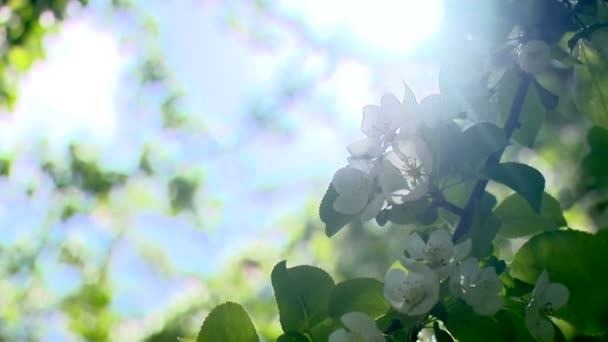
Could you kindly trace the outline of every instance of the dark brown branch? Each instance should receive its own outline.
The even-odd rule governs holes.
[[[508,141],[516,129],[519,128],[519,118],[526,96],[529,87],[532,80],[532,76],[521,71],[521,78],[510,110],[509,115],[504,127],[504,131]],[[477,201],[481,198],[488,183],[488,179],[483,178],[477,181],[464,209],[459,222],[453,235],[452,240],[455,242],[461,239],[467,233],[471,226],[473,219],[473,215]],[[505,148],[504,148],[489,156],[484,167],[492,167],[499,163]]]

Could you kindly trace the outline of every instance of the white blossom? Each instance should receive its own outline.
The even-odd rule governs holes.
[[[493,267],[480,268],[478,260],[473,258],[468,258],[461,263],[454,275],[451,276],[449,284],[452,294],[463,299],[467,304],[471,306],[476,313],[480,315],[493,315],[502,307],[503,301],[499,294],[503,287],[501,280],[497,275]]]
[[[431,153],[426,144],[423,140],[417,137],[411,137],[408,139],[398,139],[393,144],[393,150],[386,153],[382,158],[378,173],[378,177],[379,184],[388,201],[398,205],[403,204],[404,202],[417,200],[427,194],[429,183],[429,177],[432,170],[433,162]]]
[[[423,263],[415,263],[408,265],[408,274],[401,269],[396,268],[390,269],[385,278],[384,295],[388,302],[398,311],[411,316],[421,315],[430,311],[433,306],[437,303],[439,294],[439,279],[436,273]]]
[[[381,102],[380,106],[376,105],[367,105],[363,107],[363,118],[361,126],[361,131],[367,136],[371,138],[378,138],[395,133],[398,128],[404,124],[406,117],[404,105],[392,94],[386,94],[381,98]]]
[[[540,342],[550,341],[554,341],[554,329],[549,317],[553,312],[566,304],[569,297],[569,291],[567,287],[562,284],[556,283],[550,283],[548,274],[545,269],[539,276],[532,294],[532,298],[525,310],[525,319],[526,325],[532,336]]]
[[[374,137],[367,137],[352,143],[347,146],[347,149],[353,158],[374,158],[379,156],[383,152],[382,143],[381,139]]]
[[[329,342],[384,342],[384,337],[381,331],[377,327],[375,321],[367,314],[359,312],[351,312],[345,314],[340,318],[345,328],[341,328],[334,331],[329,337]]]
[[[405,250],[408,256],[401,261],[406,266],[413,262],[424,262],[439,274],[439,278],[445,278],[452,274],[455,270],[458,262],[462,261],[470,253],[472,240],[468,239],[463,242],[456,245],[453,244],[450,233],[445,229],[439,229],[432,232],[426,244],[416,232],[409,235],[406,241]]]
[[[518,64],[522,70],[530,74],[536,75],[543,71],[549,66],[551,57],[551,51],[549,45],[543,41],[539,40],[531,40],[525,43],[524,43],[520,50],[518,57]]]

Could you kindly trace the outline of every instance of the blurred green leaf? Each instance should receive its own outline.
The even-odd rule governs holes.
[[[551,282],[564,284],[569,290],[570,296],[567,304],[554,313],[555,316],[563,319],[575,326],[580,333],[593,335],[607,332],[608,304],[608,264],[605,257],[608,250],[608,231],[602,231],[594,235],[579,231],[562,231],[548,232],[534,236],[519,249],[512,263],[510,272],[514,277],[533,285],[542,271],[547,270]]]
[[[309,342],[309,339],[304,335],[300,333],[296,332],[289,332],[279,336],[277,339],[277,342]]]
[[[383,283],[373,278],[358,278],[344,281],[336,285],[333,289],[329,298],[329,314],[336,319],[340,319],[343,314],[350,312],[362,312],[367,314],[374,318],[376,318],[386,313],[390,307],[384,298],[383,289]]]
[[[337,233],[340,229],[353,220],[357,215],[346,215],[338,212],[333,209],[333,204],[337,198],[338,195],[333,186],[330,184],[323,198],[320,203],[319,214],[321,220],[326,226],[326,235],[330,237]]]
[[[594,124],[608,129],[608,63],[592,45],[583,39],[578,41],[575,55],[584,63],[581,65],[576,65],[574,69],[574,76],[576,81],[574,97],[576,105],[580,112],[584,115]]]
[[[494,212],[501,221],[502,224],[498,234],[504,237],[511,238],[521,237],[545,231],[554,230],[567,225],[559,202],[549,194],[545,193],[543,195],[540,213],[535,212],[527,200],[520,195],[516,193],[504,199],[495,210]]]
[[[545,185],[545,180],[542,174],[534,168],[525,164],[510,162],[506,162],[490,166],[486,166],[481,172],[492,180],[507,186],[521,195],[531,206],[536,212],[540,212],[541,208],[541,203]]]
[[[328,307],[329,296],[334,286],[334,281],[326,272],[319,268],[305,265],[288,268],[286,266],[286,261],[282,261],[275,266],[271,275],[272,284],[279,311],[281,325],[284,332],[299,332],[304,333],[309,332],[317,325],[329,318]]]
[[[525,97],[519,118],[519,128],[515,130],[512,137],[514,140],[525,146],[532,148],[543,123],[545,118],[545,109],[541,100],[535,87],[529,87],[528,92]],[[516,70],[508,70],[503,76],[496,88],[496,95],[499,107],[499,115],[505,123],[510,113],[512,104],[520,82],[520,73]]]
[[[213,342],[217,341],[234,342],[257,342],[259,339],[254,326],[249,316],[242,306],[236,303],[228,302],[216,307],[212,310],[203,323],[195,342]]]

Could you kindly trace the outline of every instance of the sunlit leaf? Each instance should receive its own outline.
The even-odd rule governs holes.
[[[507,162],[494,165],[488,166],[483,169],[482,173],[494,181],[498,182],[507,186],[521,195],[531,206],[536,212],[540,212],[543,192],[544,192],[545,180],[542,174],[534,168],[525,164],[511,162]]]
[[[600,334],[608,331],[607,319],[608,315],[608,264],[605,257],[608,250],[608,231],[602,231],[594,235],[585,232],[569,230],[565,231],[546,232],[535,236],[522,246],[516,254],[511,267],[511,273],[514,277],[531,284],[535,283],[540,273],[544,270],[548,272],[551,282],[560,283],[568,287],[570,295],[567,304],[554,313],[555,316],[563,319],[575,326],[578,331],[583,334]]]
[[[580,112],[584,115],[594,124],[608,129],[608,61],[603,58],[598,51],[591,46],[586,40],[579,40],[576,51],[577,57],[584,63],[581,65],[576,65],[574,69],[575,86],[574,89],[574,98],[576,105]]]
[[[279,311],[281,325],[284,332],[294,331],[303,333],[308,331],[328,318],[328,303],[330,294],[334,286],[334,281],[326,272],[319,268],[311,266],[304,265],[291,268],[286,268],[286,262],[282,261],[275,266],[271,275],[272,284]]]
[[[516,193],[504,199],[494,211],[498,218],[501,220],[502,224],[498,234],[504,237],[511,238],[526,236],[540,232],[552,230],[556,230],[560,227],[565,226],[567,223],[563,215],[559,202],[551,196],[545,193],[543,195],[540,213],[535,212],[527,200],[520,195]]]
[[[238,303],[227,302],[216,307],[212,310],[203,323],[195,342],[213,342],[217,341],[234,342],[257,342],[259,339],[254,326],[246,311]]]
[[[545,118],[545,109],[541,100],[535,87],[529,87],[519,117],[519,127],[513,134],[513,139],[523,145],[529,147],[533,147],[539,131]],[[521,79],[519,72],[515,70],[509,70],[504,74],[497,87],[496,91],[496,95],[499,107],[499,113],[504,123],[510,115],[511,108]]]
[[[373,278],[358,278],[348,280],[337,284],[332,291],[329,300],[329,312],[332,317],[338,319],[344,314],[350,312],[362,312],[367,314],[374,318],[386,313],[389,307],[389,305],[384,298],[383,291],[383,283]]]

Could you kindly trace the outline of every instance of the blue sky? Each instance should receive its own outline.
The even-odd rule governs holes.
[[[425,36],[431,34],[438,18],[423,21],[403,10],[406,26],[394,33],[398,18],[369,18],[375,10],[338,0],[325,7],[320,2],[282,1],[272,10],[300,22],[310,29],[312,42],[286,31],[290,26],[280,27],[270,23],[269,33],[279,38],[270,45],[256,44],[226,25],[226,19],[236,7],[244,22],[255,25],[255,15],[243,2],[147,1],[144,12],[158,23],[158,41],[150,40],[163,55],[172,73],[172,82],[185,92],[184,107],[205,125],[207,135],[162,131],[154,89],[146,89],[141,97],[137,97],[132,73],[144,41],[124,39],[138,25],[100,13],[101,5],[94,5],[63,25],[61,31],[47,40],[47,60],[36,64],[22,80],[16,112],[1,122],[0,133],[3,151],[19,151],[8,188],[34,181],[42,188],[30,202],[19,187],[2,193],[3,208],[33,208],[38,215],[19,215],[31,221],[44,221],[45,206],[53,201],[48,179],[32,166],[44,147],[54,160],[65,160],[67,144],[73,139],[85,144],[104,168],[129,172],[135,171],[143,145],[151,142],[176,168],[165,170],[167,175],[183,170],[202,168],[205,181],[197,199],[204,229],[193,226],[188,215],[169,217],[158,213],[167,208],[166,189],[137,176],[128,189],[111,193],[111,203],[86,215],[78,215],[58,227],[59,238],[84,246],[92,258],[102,258],[118,230],[129,227],[113,253],[111,273],[116,294],[113,304],[121,315],[139,317],[164,309],[188,283],[190,275],[205,276],[217,271],[224,261],[249,245],[266,241],[281,243],[288,236],[280,218],[301,212],[309,200],[318,200],[335,170],[346,163],[346,145],[361,136],[358,129],[363,105],[377,102],[384,91],[401,95],[403,79],[410,84],[420,98],[436,89],[428,73],[436,72],[434,65],[404,61],[405,47],[412,48],[425,37],[405,37],[402,32],[412,31]],[[280,130],[254,130],[246,114],[252,103],[273,104],[279,90],[275,81],[286,75],[303,78],[323,75],[308,92],[280,108],[277,114]],[[54,294],[68,293],[80,280],[78,273],[58,261],[58,255],[47,256],[45,279]],[[163,253],[182,276],[169,279],[142,260],[140,250],[150,246]],[[30,229],[13,228],[1,242],[7,243],[36,237],[36,224],[29,224]],[[389,16],[393,2],[378,2],[378,12]],[[358,31],[365,21],[377,29],[375,37],[370,30]],[[0,222],[9,223],[7,211],[0,211]],[[352,19],[343,9],[351,5]],[[418,11],[438,12],[431,6]],[[421,1],[399,2],[411,6]],[[140,289],[142,283],[147,284],[145,293]],[[132,205],[132,211],[121,206]]]

